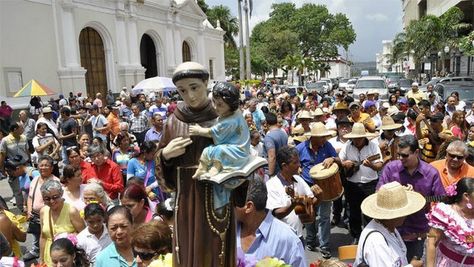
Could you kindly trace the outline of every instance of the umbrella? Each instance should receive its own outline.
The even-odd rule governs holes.
[[[35,96],[41,96],[52,95],[56,94],[54,91],[35,80],[31,80],[12,97],[16,97]]]
[[[152,77],[154,78],[150,78],[143,80],[136,85],[134,87],[132,90],[132,94],[135,95],[142,93],[147,94],[149,94],[153,92],[167,91],[176,90],[176,87],[172,81],[172,79],[167,77]]]

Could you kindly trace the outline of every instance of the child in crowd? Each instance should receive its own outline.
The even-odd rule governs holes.
[[[106,219],[106,215],[105,211],[102,206],[96,203],[91,203],[86,206],[84,210],[84,218],[86,222],[87,227],[76,236],[78,241],[77,246],[85,251],[88,259],[91,263],[94,263],[96,255],[111,243],[111,239],[105,226]]]

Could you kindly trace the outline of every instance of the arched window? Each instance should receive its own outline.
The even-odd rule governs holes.
[[[191,50],[189,44],[185,41],[184,40],[182,47],[182,54],[183,62],[191,61]]]

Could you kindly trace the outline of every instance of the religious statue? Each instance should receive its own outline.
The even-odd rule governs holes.
[[[202,157],[208,157],[208,162],[214,162],[205,167],[215,167],[214,171],[219,172],[226,169],[226,160],[213,154],[220,149],[219,143],[232,141],[233,137],[225,135],[221,130],[222,126],[232,126],[225,121],[240,113],[234,111],[231,116],[228,107],[234,107],[234,100],[227,102],[227,96],[217,94],[215,98],[218,114],[207,95],[207,85],[209,74],[203,66],[194,62],[184,62],[177,67],[172,78],[183,101],[179,102],[173,114],[167,119],[157,154],[157,174],[171,189],[176,190],[174,231],[173,238],[173,266],[227,266],[236,266],[236,243],[234,210],[232,206],[232,201],[224,201],[219,209],[215,209],[215,190],[221,186],[214,182],[197,178],[193,179],[199,165],[202,153],[207,146],[206,154]],[[212,129],[204,134],[190,135],[190,133],[203,133],[204,129]],[[245,140],[242,143],[243,147],[249,141]],[[215,124],[220,113],[219,123]],[[226,102],[228,106],[222,107]],[[217,143],[215,147],[213,140]]]

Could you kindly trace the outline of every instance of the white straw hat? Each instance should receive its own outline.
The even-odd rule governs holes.
[[[365,127],[362,123],[354,123],[354,124],[350,133],[344,135],[343,137],[346,138],[350,139],[351,138],[362,138],[366,137],[368,138],[377,136],[377,134],[370,133],[366,132]]]
[[[320,122],[319,122],[312,124],[311,131],[308,133],[303,134],[306,136],[321,137],[330,136],[334,134],[334,131],[331,131],[327,130],[324,124]]]
[[[384,116],[382,119],[382,124],[380,128],[382,130],[395,130],[400,128],[404,125],[396,123],[395,123],[393,119],[389,116]]]
[[[313,119],[313,115],[309,112],[311,111],[303,110],[298,114],[298,119]]]
[[[365,198],[361,205],[361,209],[364,214],[374,219],[394,219],[412,214],[420,210],[425,206],[426,202],[425,198],[419,193],[412,191],[407,191],[402,185],[397,182],[391,182],[380,187],[379,191]]]

